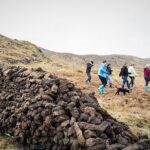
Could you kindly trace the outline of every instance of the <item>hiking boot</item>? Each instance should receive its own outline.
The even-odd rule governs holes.
[[[144,91],[149,91],[149,87],[148,86],[144,86]]]
[[[105,92],[105,87],[103,86],[102,90],[102,94],[106,93]]]
[[[102,85],[101,84],[98,88],[98,92],[101,94],[105,93],[104,92],[104,86]]]
[[[128,90],[131,92],[132,92],[133,88],[132,87]]]

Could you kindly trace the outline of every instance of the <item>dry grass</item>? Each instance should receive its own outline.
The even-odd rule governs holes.
[[[130,111],[126,112],[128,111],[113,111],[108,109],[108,112],[115,118],[119,121],[123,122],[127,124],[128,124],[129,127],[132,132],[139,136],[144,135],[148,135],[149,139],[150,137],[150,129],[149,131],[150,126],[150,122],[148,118],[143,116],[144,115],[132,113]]]
[[[23,41],[13,40],[6,37],[0,36],[0,60],[1,64],[8,66],[6,65],[16,64],[22,61],[23,61],[30,60],[28,61],[35,60],[40,60],[42,57],[40,52],[38,48],[33,44],[29,42]]]
[[[127,123],[132,131],[136,134],[142,134],[140,135],[147,134],[150,138],[150,94],[143,91],[144,82],[142,70],[138,70],[139,75],[136,79],[136,84],[135,88],[131,94],[125,96],[124,95],[114,96],[116,88],[111,89],[107,87],[106,90],[107,94],[99,95],[97,89],[99,85],[100,81],[97,75],[98,65],[94,66],[92,70],[92,84],[86,84],[85,81],[86,77],[85,70],[85,62],[80,59],[76,57],[70,58],[64,55],[63,58],[61,55],[55,54],[49,55],[51,54],[45,56],[45,59],[42,58],[41,54],[36,46],[28,42],[13,40],[13,41],[7,38],[0,37],[0,62],[6,66],[12,65],[13,63],[23,67],[34,68],[40,67],[45,70],[61,78],[65,78],[73,82],[76,86],[81,88],[85,92],[95,92],[95,96],[96,96],[99,102],[101,107],[105,108],[112,116],[116,118],[120,121]],[[13,146],[11,139],[6,137],[0,137],[0,150],[17,150]],[[120,81],[118,74],[120,69],[114,68],[113,75],[113,79],[115,86],[119,86]],[[36,56],[37,60],[27,65],[20,63],[24,58],[29,60],[35,58]]]
[[[12,138],[4,136],[0,136],[0,150],[20,150],[17,148],[16,147],[12,139]]]

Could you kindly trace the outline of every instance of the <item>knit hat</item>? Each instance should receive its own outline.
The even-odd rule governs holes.
[[[144,68],[146,68],[150,67],[150,64],[146,64]]]

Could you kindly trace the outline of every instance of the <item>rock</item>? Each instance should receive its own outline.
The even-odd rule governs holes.
[[[140,150],[139,146],[137,144],[133,144],[133,145],[128,146],[122,150]]]
[[[119,149],[130,150],[149,150],[150,140],[145,137],[139,140],[139,137],[135,136],[124,123],[119,122],[108,114],[105,110],[100,107],[93,93],[84,93],[72,83],[65,79],[61,79],[44,71],[40,68],[34,69],[30,69],[12,66],[7,68],[0,67],[0,134],[6,134],[14,137],[19,144],[23,146],[23,149],[38,150],[64,150],[68,149],[73,150],[109,150],[113,149],[115,150]]]
[[[85,137],[84,139],[83,134],[77,123],[75,121],[74,126],[74,127],[76,134],[78,142],[81,146],[84,146],[85,142]]]
[[[71,121],[67,120],[61,123],[61,125],[62,127],[66,127],[67,126],[71,123],[69,122]]]
[[[90,147],[96,145],[102,144],[106,146],[106,141],[100,138],[88,138],[86,141],[86,146]]]
[[[89,117],[89,118],[87,122],[89,123],[96,124],[97,125],[101,123],[103,121],[98,117],[93,116]]]
[[[85,107],[84,109],[84,113],[88,114],[92,116],[95,116],[96,112],[96,110],[92,107]]]
[[[121,144],[115,143],[117,144],[113,144],[108,147],[109,150],[124,149],[126,146]]]
[[[99,127],[102,133],[103,132],[107,129],[107,126],[108,128],[111,124],[111,123],[107,121],[103,121],[100,125]]]
[[[84,137],[87,139],[91,137],[94,138],[92,137],[97,137],[96,132],[89,130],[85,130],[84,133]]]
[[[57,93],[58,89],[58,88],[56,84],[53,84],[51,88],[51,92],[56,93]]]

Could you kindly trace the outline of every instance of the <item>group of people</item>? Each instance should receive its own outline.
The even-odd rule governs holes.
[[[105,88],[108,83],[109,85],[109,87],[112,88],[112,77],[111,79],[112,71],[111,64],[107,63],[107,62],[105,59],[101,64],[98,71],[98,76],[101,82],[100,86],[98,88],[99,93],[101,93],[101,94],[105,93]],[[127,86],[130,91],[132,90],[134,86],[135,78],[137,75],[137,74],[134,68],[134,64],[127,66],[127,64],[124,64],[120,71],[119,76],[121,79],[121,88],[123,89],[125,88],[125,84],[127,84]],[[150,65],[148,64],[147,64],[144,69],[144,75],[145,83],[144,90],[146,91],[150,91],[150,87],[148,85],[150,81]],[[94,62],[92,61],[89,63],[87,63],[86,70],[87,77],[86,82],[86,83],[90,83],[91,81],[91,69],[93,66]],[[130,78],[130,83],[128,79],[128,78]]]
[[[119,75],[122,79],[122,87],[123,89],[126,83],[129,90],[132,90],[133,89],[135,78],[136,75],[137,77],[137,74],[134,68],[134,64],[131,64],[128,68],[127,64],[123,64],[125,65],[122,67],[120,72]],[[130,78],[130,82],[129,84],[128,77]]]

